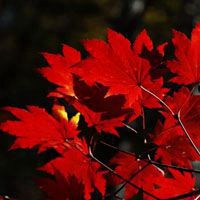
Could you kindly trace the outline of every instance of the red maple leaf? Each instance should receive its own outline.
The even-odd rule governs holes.
[[[91,199],[91,193],[94,192],[95,188],[100,192],[103,197],[105,194],[106,181],[104,176],[106,172],[107,171],[104,171],[100,170],[100,164],[94,161],[90,158],[86,155],[88,155],[88,151],[86,146],[83,141],[83,149],[79,151],[78,149],[74,148],[72,148],[68,150],[64,153],[62,157],[54,159],[41,169],[55,175],[56,175],[55,170],[59,172],[65,179],[66,182],[70,182],[71,176],[75,177],[78,181],[78,183],[83,185],[84,189],[83,188],[84,194],[84,199],[89,200]],[[74,186],[72,183],[69,188],[65,188],[71,192],[80,192],[75,189],[74,191]]]
[[[73,77],[72,75],[73,67],[76,63],[80,62],[81,58],[80,52],[79,52],[73,48],[67,45],[63,45],[63,55],[57,54],[43,53],[44,56],[50,66],[41,68],[38,70],[46,79],[55,84],[59,86],[61,86],[57,89],[60,90],[65,91],[66,94],[73,95]]]
[[[78,74],[81,78],[85,80],[88,84],[92,85],[97,82],[109,87],[109,92],[108,90],[107,96],[112,95],[124,94],[126,97],[126,106],[130,108],[134,108],[135,112],[139,115],[141,114],[141,103],[144,105],[149,106],[149,101],[151,101],[151,108],[156,108],[160,106],[155,98],[143,91],[140,86],[142,85],[150,90],[154,90],[155,93],[158,92],[158,96],[162,99],[166,92],[162,87],[163,85],[162,77],[160,80],[156,80],[152,81],[149,73],[150,65],[148,61],[138,56],[131,47],[131,43],[125,38],[122,35],[111,30],[108,30],[108,44],[101,40],[86,40],[84,43],[85,48],[90,53],[90,57],[84,60],[74,69],[74,73]],[[140,103],[138,105],[138,99]]]
[[[115,127],[123,126],[122,122],[125,118],[125,111],[127,110],[121,108],[124,103],[124,99],[121,94],[121,96],[116,96],[104,98],[108,90],[108,89],[102,86],[92,86],[91,88],[84,83],[77,80],[77,78],[73,78],[72,72],[74,71],[74,67],[70,66],[80,61],[80,53],[68,46],[63,46],[63,52],[64,56],[45,53],[45,57],[49,63],[51,67],[45,67],[40,69],[40,72],[50,81],[62,87],[57,88],[57,92],[50,93],[50,96],[59,97],[63,97],[70,96],[76,99],[78,95],[78,101],[74,101],[76,102],[76,107],[81,113],[85,118],[89,125],[90,126],[95,126],[99,132],[103,131],[112,133],[118,135],[115,129]],[[93,108],[88,108],[87,105],[87,104]],[[123,116],[121,115],[123,111]],[[71,56],[71,59],[68,57]]]
[[[193,30],[191,36],[191,40],[188,39],[186,35],[180,32],[176,31],[173,32],[173,38],[172,40],[175,47],[175,53],[176,59],[168,62],[168,67],[171,71],[172,72],[176,74],[176,76],[170,80],[173,82],[179,84],[183,84],[185,85],[199,83],[200,81],[200,51],[199,47],[200,39],[200,24],[199,22]]]
[[[200,138],[199,140],[200,128],[199,120],[200,116],[200,99],[198,95],[191,94],[191,93],[188,89],[183,87],[183,88],[179,90],[180,91],[174,93],[173,97],[168,96],[165,101],[168,106],[172,109],[175,114],[179,115],[180,119],[191,136],[196,142],[199,147],[200,143]],[[170,117],[166,116],[166,119],[170,119]],[[172,120],[168,124],[173,123]],[[168,127],[170,126],[169,124]]]
[[[4,108],[13,114],[18,120],[9,120],[5,122],[0,125],[0,129],[13,135],[17,137],[11,148],[31,148],[39,144],[39,150],[42,151],[46,150],[48,148],[53,148],[59,150],[65,142],[66,139],[76,139],[79,132],[77,129],[77,125],[79,114],[78,114],[70,120],[68,120],[67,115],[63,106],[56,105],[53,107],[54,115],[53,117],[45,111],[46,110],[35,106],[27,106],[27,110],[18,108],[10,107]]]
[[[158,145],[158,149],[156,150],[155,159],[161,160],[163,162],[161,163],[176,165],[191,168],[191,161],[193,161],[198,160],[199,156],[198,155],[193,148],[186,137],[182,132],[182,131],[177,124],[177,127],[170,127],[167,129],[162,129],[154,140],[153,140],[156,145]]]
[[[170,173],[170,177],[164,176],[162,178],[160,177],[154,177],[156,187],[154,188],[153,193],[154,195],[159,197],[160,199],[173,198],[183,194],[186,194],[194,191],[195,187],[195,178],[192,174],[187,172],[183,173],[182,173],[179,171],[171,169],[167,169]],[[195,198],[192,194],[190,197],[183,198],[186,200],[192,200]],[[151,198],[147,197],[148,200],[153,198]]]

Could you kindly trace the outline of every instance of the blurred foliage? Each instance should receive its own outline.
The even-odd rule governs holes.
[[[144,27],[148,30],[153,40],[158,44],[170,39],[171,35],[171,28],[179,29],[188,35],[196,21],[200,20],[200,0],[104,0],[5,0],[1,0],[0,3],[0,102],[0,106],[10,105],[19,106],[23,106],[29,104],[35,104],[48,107],[50,103],[45,98],[49,90],[52,85],[40,77],[36,72],[37,68],[46,65],[40,53],[45,51],[52,52],[60,52],[62,43],[66,43],[75,47],[82,51],[81,40],[87,38],[106,38],[106,29],[109,27],[122,33],[133,41],[135,37]],[[34,156],[35,154],[28,151],[26,152],[7,153],[7,149],[0,152],[0,158],[4,164],[1,164],[0,184],[1,188],[0,193],[5,195],[10,194],[14,196],[17,194],[22,199],[39,199],[40,193],[32,182],[26,181],[26,179],[32,178],[36,173],[33,168],[35,160]],[[9,139],[5,136],[2,140],[1,145],[5,144]],[[32,191],[35,196],[31,198],[31,194],[27,191]],[[0,117],[6,119],[5,115]],[[28,154],[30,159],[26,159]],[[28,190],[27,185],[31,185]],[[15,170],[12,166],[16,166]]]

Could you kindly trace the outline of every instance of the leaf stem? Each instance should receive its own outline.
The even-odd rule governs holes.
[[[123,123],[125,126],[126,127],[132,131],[137,134],[138,133],[137,130],[136,130],[127,124],[125,123]]]
[[[145,114],[144,107],[142,107],[142,116],[143,130],[147,129],[146,128],[146,125],[145,127],[146,123],[145,118]]]
[[[175,114],[169,106],[161,99],[156,95],[141,85],[140,88],[151,95],[155,98],[169,110],[174,117],[175,115]]]
[[[193,200],[198,200],[200,197],[200,195],[199,195]]]

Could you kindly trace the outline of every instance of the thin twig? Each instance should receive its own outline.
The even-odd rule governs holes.
[[[142,119],[143,125],[143,130],[145,130],[146,126],[145,127],[146,123],[145,116],[144,107],[142,107],[142,117],[143,121]]]
[[[71,142],[67,139],[64,141],[72,147],[79,151],[82,155],[87,156],[87,153],[84,152],[80,149],[81,148]],[[63,145],[62,146],[66,148],[67,148],[63,142]]]
[[[190,92],[190,96],[189,94],[187,98],[182,105],[179,110],[180,113],[181,111],[184,107],[186,103],[187,103],[194,91],[195,87],[194,86]]]
[[[175,116],[175,114],[169,106],[161,99],[156,95],[141,85],[140,88],[154,97],[162,104],[170,111],[173,116]]]
[[[193,200],[198,200],[200,197],[200,195],[199,195]]]
[[[126,127],[130,130],[137,134],[138,133],[137,130],[136,130],[127,124],[125,123],[123,123],[125,126]]]

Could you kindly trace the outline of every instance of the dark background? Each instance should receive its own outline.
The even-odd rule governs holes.
[[[128,38],[133,41],[135,37],[143,28],[147,29],[155,44],[159,44],[171,38],[171,29],[174,28],[184,32],[189,36],[192,28],[197,21],[200,21],[200,0],[31,0],[0,0],[0,107],[8,105],[17,106],[23,106],[33,104],[48,107],[50,102],[45,98],[52,85],[36,73],[36,69],[46,64],[40,53],[45,51],[57,53],[61,51],[61,43],[66,43],[82,51],[80,40],[88,38],[106,38],[106,29],[109,27],[124,34]],[[12,142],[12,138],[7,135],[2,134],[0,137],[0,195],[8,195],[15,198],[34,200],[41,199],[41,193],[32,180],[37,174],[35,168],[40,164],[40,157],[36,156],[36,152],[28,150],[8,151],[9,146]],[[0,118],[6,117],[1,114]]]

